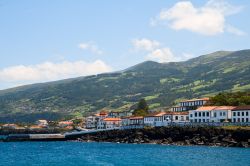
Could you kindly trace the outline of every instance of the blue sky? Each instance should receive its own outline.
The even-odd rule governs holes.
[[[26,84],[50,81],[111,71],[121,70],[146,60],[152,60],[160,62],[180,61],[219,50],[237,50],[250,48],[250,21],[246,21],[250,18],[250,0],[238,0],[183,1],[165,0],[128,0],[124,1],[110,0],[103,1],[95,0],[76,0],[72,1],[68,0],[21,0],[0,0],[0,54],[1,58],[0,65],[0,89],[3,89]]]

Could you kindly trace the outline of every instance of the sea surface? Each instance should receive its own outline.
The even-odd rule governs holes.
[[[216,147],[194,146],[167,146],[163,145],[139,144],[126,144],[104,143],[93,143],[71,142],[9,142],[11,143],[0,142],[0,166],[29,166],[33,165],[38,166],[42,166],[46,165],[53,166],[73,166],[81,165],[79,166],[97,165],[110,166],[117,165],[126,166],[141,165],[145,166],[149,165],[166,166],[234,166],[250,166],[250,149],[244,148],[228,148]]]

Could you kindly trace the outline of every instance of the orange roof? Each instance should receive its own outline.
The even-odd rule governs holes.
[[[197,109],[195,110],[200,111],[209,111],[213,110],[218,106],[204,106],[200,107]]]
[[[59,124],[63,124],[70,125],[74,123],[71,121],[60,121]]]
[[[143,116],[135,116],[133,117],[128,118],[131,120],[142,119],[143,119]]]
[[[96,116],[105,116],[109,114],[105,112],[102,112],[94,114]]]
[[[107,111],[103,110],[100,112],[100,115],[107,115],[109,113]]]
[[[121,118],[104,118],[106,119],[102,119],[105,121],[121,121]]]
[[[205,111],[220,110],[231,110],[235,108],[234,106],[201,106],[203,107],[199,107],[199,108],[195,110],[200,111]]]
[[[193,99],[181,101],[182,102],[187,102],[198,101],[202,100],[207,101],[210,99],[208,98],[202,98],[198,99]]]
[[[231,110],[235,108],[235,106],[219,106],[214,109],[216,110]]]

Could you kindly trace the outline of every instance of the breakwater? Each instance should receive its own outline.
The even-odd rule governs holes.
[[[7,135],[1,139],[1,141],[8,142],[12,142],[16,141],[14,142],[21,141],[66,141],[65,135],[63,134],[11,134]]]
[[[250,130],[238,129],[233,130],[220,128],[210,127],[159,127],[157,128],[131,129],[125,130],[119,130],[103,131],[92,133],[85,134],[80,137],[76,138],[77,137],[71,138],[79,141],[88,142],[92,141],[97,142],[106,142],[127,143],[135,143],[139,144],[146,143],[156,144],[175,145],[203,145],[212,146],[235,147],[250,147]]]

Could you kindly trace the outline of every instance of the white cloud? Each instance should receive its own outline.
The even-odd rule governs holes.
[[[226,26],[226,30],[230,33],[240,36],[242,36],[246,35],[246,33],[232,26],[228,25]]]
[[[173,54],[171,50],[168,48],[159,48],[157,49],[156,49],[149,53],[146,57],[147,60],[152,60],[160,62],[160,63],[167,62],[175,61],[176,59],[176,58]]]
[[[170,48],[168,47],[163,46],[163,44],[158,41],[145,38],[140,38],[142,39],[134,39],[132,40],[133,50],[140,51],[142,51],[144,54],[146,51],[145,59],[148,60],[156,61],[160,63],[168,62],[172,62],[183,61],[194,57],[194,55],[189,53],[185,53],[185,52],[179,55],[178,56],[174,54]]]
[[[51,81],[68,78],[82,76],[91,75],[105,72],[109,72],[113,69],[109,66],[107,64],[100,60],[96,60],[96,61],[89,63],[90,62],[80,61],[71,62],[69,61],[65,61],[58,63],[46,62],[41,64],[33,65],[29,65],[27,66],[23,65],[13,66],[2,69],[0,69],[0,80],[2,84],[8,84],[9,86],[10,87],[16,85],[21,85],[33,83],[38,82],[42,82]]]
[[[242,6],[234,6],[223,0],[209,0],[204,6],[200,7],[194,7],[190,1],[184,1],[178,2],[172,7],[168,9],[163,9],[160,13],[158,17],[154,19],[151,19],[150,24],[154,26],[158,24],[166,21],[167,25],[171,27],[172,29],[177,30],[187,30],[201,34],[206,35],[211,35],[209,36],[216,35],[222,33],[227,30],[225,25],[227,16],[235,14],[242,10]],[[227,32],[232,33],[230,30]],[[239,34],[238,32],[233,34]]]
[[[161,63],[166,62],[177,61],[177,59],[172,52],[170,48],[166,47],[163,47],[161,43],[155,40],[151,40],[146,38],[141,38],[143,39],[136,39],[132,40],[132,43],[134,50],[138,51],[142,51],[147,53],[147,55],[145,57],[146,60],[151,60],[156,61]]]
[[[132,40],[132,43],[135,49],[138,50],[142,50],[151,51],[159,47],[160,45],[160,43],[158,41],[146,39],[147,38],[144,38],[140,39],[136,39]]]
[[[79,48],[83,50],[87,50],[95,54],[101,55],[102,53],[103,55],[103,51],[100,49],[99,48],[94,42],[88,42],[84,43],[80,43],[79,45]]]

